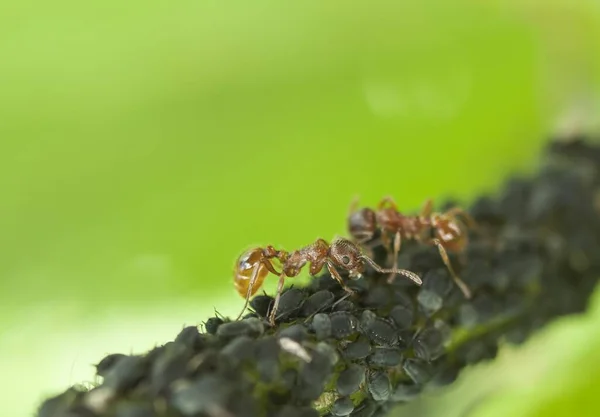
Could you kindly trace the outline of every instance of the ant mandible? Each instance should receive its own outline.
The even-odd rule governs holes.
[[[312,276],[316,275],[326,266],[332,277],[337,280],[344,290],[350,294],[355,293],[344,282],[337,268],[347,271],[351,279],[360,279],[367,263],[379,273],[391,273],[403,275],[421,286],[422,281],[418,275],[407,270],[399,269],[385,269],[376,264],[372,259],[362,253],[358,246],[348,239],[337,238],[330,244],[322,239],[318,239],[312,244],[291,252],[276,249],[270,245],[264,248],[255,248],[247,251],[241,255],[236,264],[234,280],[235,287],[239,294],[245,298],[244,308],[237,319],[241,317],[248,305],[250,299],[262,285],[267,275],[271,273],[279,276],[278,286],[273,306],[269,315],[269,324],[274,325],[277,310],[285,279],[297,276],[306,264],[310,263],[309,271]],[[275,258],[281,263],[281,272],[277,271],[272,262]]]
[[[412,239],[425,244],[436,246],[455,283],[468,300],[472,295],[468,285],[462,281],[451,266],[447,251],[458,253],[463,251],[468,242],[467,234],[463,224],[458,221],[458,216],[462,216],[466,221],[466,226],[475,227],[475,222],[469,214],[459,207],[452,208],[444,213],[433,213],[433,200],[426,200],[419,215],[411,216],[406,216],[399,212],[397,205],[393,198],[389,196],[382,199],[375,210],[368,208],[357,210],[358,199],[353,200],[348,217],[348,228],[351,235],[358,243],[364,244],[372,240],[378,230],[382,231],[381,240],[389,250],[389,235],[393,234],[393,269],[397,269],[398,255],[403,239]],[[387,281],[392,282],[395,278],[395,273],[392,272]]]

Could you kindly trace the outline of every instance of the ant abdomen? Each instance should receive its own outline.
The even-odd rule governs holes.
[[[235,288],[242,297],[246,297],[249,289],[250,281],[254,272],[255,268],[258,268],[255,284],[251,290],[250,296],[254,295],[261,287],[269,271],[262,262],[263,250],[260,248],[254,248],[243,253],[239,258],[236,264],[235,276],[234,280]]]

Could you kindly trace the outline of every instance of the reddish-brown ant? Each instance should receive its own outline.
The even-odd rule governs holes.
[[[463,251],[468,241],[465,225],[458,221],[458,216],[462,216],[466,221],[466,226],[472,227],[476,224],[469,214],[457,206],[443,213],[434,213],[432,199],[426,201],[419,215],[411,216],[406,216],[400,213],[394,200],[390,197],[385,197],[379,203],[376,210],[365,208],[357,210],[358,200],[353,200],[348,218],[348,228],[351,235],[357,242],[364,244],[372,240],[378,230],[381,231],[381,240],[389,250],[390,244],[390,235],[393,235],[393,270],[397,269],[398,256],[402,239],[412,239],[425,244],[436,246],[454,281],[466,298],[471,298],[471,290],[457,275],[451,265],[447,251],[458,253]],[[396,274],[392,272],[388,280],[392,282]]]
[[[414,273],[403,269],[383,269],[371,259],[362,253],[358,246],[348,239],[338,238],[330,244],[322,239],[318,239],[312,244],[292,252],[277,250],[272,246],[251,249],[240,256],[236,264],[234,280],[236,289],[241,296],[245,298],[245,305],[238,318],[239,319],[248,306],[249,300],[258,290],[262,285],[267,275],[271,273],[279,276],[278,286],[274,303],[269,316],[270,323],[274,324],[277,310],[285,278],[297,276],[306,264],[310,263],[309,273],[314,276],[326,266],[332,277],[337,280],[344,290],[350,294],[354,293],[344,282],[337,268],[347,271],[351,280],[360,278],[367,264],[380,273],[390,273],[399,274],[409,278],[419,285],[423,284],[420,277]],[[281,264],[281,272],[277,271],[272,262],[275,258]]]

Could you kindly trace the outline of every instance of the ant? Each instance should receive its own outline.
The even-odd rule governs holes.
[[[407,216],[399,212],[397,205],[393,198],[388,196],[382,199],[375,210],[368,208],[357,210],[358,200],[355,198],[350,207],[348,218],[348,228],[351,235],[359,244],[364,244],[372,240],[378,230],[381,232],[381,240],[386,248],[390,247],[389,234],[394,235],[393,242],[393,270],[397,270],[398,256],[401,245],[402,239],[411,239],[429,245],[436,246],[455,283],[467,299],[472,298],[471,290],[457,275],[451,265],[447,251],[458,253],[463,251],[468,242],[467,234],[464,226],[475,227],[475,220],[459,206],[442,213],[433,213],[433,200],[428,199],[424,204],[419,215]],[[393,271],[387,280],[391,283],[396,275]],[[460,215],[466,220],[466,225],[457,220]]]
[[[337,238],[330,244],[322,239],[318,239],[313,243],[298,250],[291,252],[276,249],[270,245],[264,248],[255,248],[247,251],[239,257],[235,268],[234,285],[240,296],[245,297],[245,305],[237,319],[239,319],[248,306],[249,300],[258,290],[262,285],[267,275],[271,273],[279,276],[277,291],[273,306],[269,315],[269,321],[271,325],[275,325],[275,317],[286,276],[290,278],[297,276],[306,264],[310,263],[309,271],[312,276],[316,275],[326,266],[331,275],[349,295],[355,293],[344,282],[337,268],[348,271],[350,279],[360,279],[367,263],[379,273],[391,273],[403,275],[421,286],[422,281],[418,275],[407,270],[399,269],[384,269],[362,253],[358,246],[350,240],[342,238]],[[281,263],[281,272],[277,271],[272,262],[275,258]]]

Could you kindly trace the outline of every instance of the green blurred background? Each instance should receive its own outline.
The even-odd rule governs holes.
[[[29,0],[0,5],[0,385],[2,416],[30,416],[42,399],[79,382],[93,382],[93,364],[108,352],[142,352],[173,337],[184,324],[199,324],[215,311],[235,315],[244,303],[232,288],[232,268],[237,256],[249,246],[271,244],[292,248],[345,233],[345,217],[351,198],[359,195],[363,204],[375,204],[384,194],[394,195],[404,210],[416,209],[426,197],[469,199],[476,193],[495,189],[508,173],[534,170],[538,151],[552,132],[597,128],[600,93],[600,7],[594,1],[425,2],[273,2],[161,1],[45,2]],[[577,415],[598,415],[600,408],[590,390],[572,388],[582,379],[572,366],[556,371],[565,410],[589,402]],[[499,400],[491,398],[471,414],[476,417],[516,412],[519,403],[533,394],[515,390]],[[492,370],[461,377],[460,405],[449,396],[458,416],[469,399],[470,386],[482,387]],[[590,339],[590,320],[598,329],[599,314],[568,321],[567,330],[579,329],[579,342],[600,348],[600,338]],[[511,359],[492,366],[526,373],[543,392],[547,377]],[[533,354],[537,357],[570,350],[552,342],[563,339],[550,328],[547,342]],[[534,407],[548,407],[547,396],[535,394]],[[519,415],[559,415],[560,407],[551,405],[552,412]],[[435,413],[436,401],[419,405]],[[506,354],[529,358],[526,350]]]

